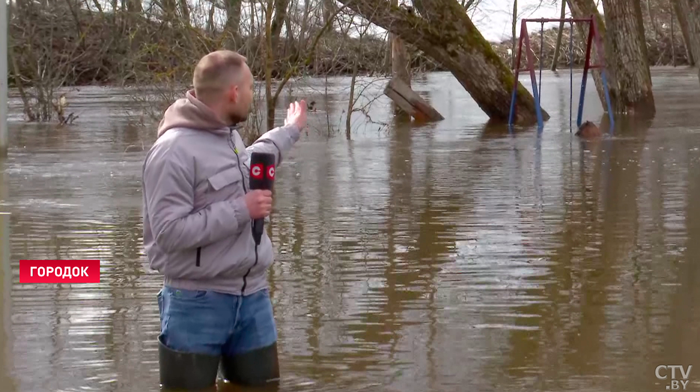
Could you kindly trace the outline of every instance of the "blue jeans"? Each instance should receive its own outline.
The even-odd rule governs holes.
[[[265,289],[248,296],[240,296],[209,291],[187,290],[165,286],[158,294],[158,300],[161,323],[161,336],[165,345],[176,351],[214,355],[235,356],[272,345],[278,338],[268,289]]]

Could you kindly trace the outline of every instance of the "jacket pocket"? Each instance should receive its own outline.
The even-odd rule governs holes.
[[[203,179],[200,186],[195,191],[195,211],[201,210],[211,204],[228,200],[234,200],[245,195],[245,191],[243,182],[244,178],[238,166],[234,166],[225,169]]]
[[[208,189],[209,193],[212,191],[217,192],[231,185],[242,181],[243,177],[239,167],[235,166],[224,170],[208,178],[208,181],[210,189]]]
[[[233,201],[245,195],[244,181],[244,177],[238,165],[234,165],[221,170],[210,176],[203,176],[200,184],[195,191],[195,205],[194,212],[199,211],[212,204],[227,201]],[[219,242],[200,247],[195,250],[193,263],[198,270],[206,270],[211,267],[210,260],[218,255]],[[230,239],[224,239],[218,242],[225,241],[230,241]]]

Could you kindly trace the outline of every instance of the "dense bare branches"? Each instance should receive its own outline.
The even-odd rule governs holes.
[[[209,51],[221,48],[235,49],[247,57],[256,77],[271,85],[264,101],[274,108],[288,81],[311,75],[386,75],[392,71],[387,65],[391,48],[387,31],[375,25],[362,24],[373,19],[374,11],[361,23],[356,13],[342,7],[346,1],[324,0],[204,0],[197,2],[182,0],[64,0],[48,1],[15,0],[10,5],[10,83],[17,88],[25,103],[25,117],[32,121],[70,121],[56,91],[61,86],[91,84],[158,86],[167,90],[180,91],[190,83],[192,69],[198,58]],[[641,0],[648,54],[650,65],[689,64],[700,49],[700,13],[695,0]],[[413,4],[417,11],[415,16],[435,21],[429,13],[440,10],[425,4],[439,3],[450,6],[450,15],[472,15],[482,6],[479,0],[401,1],[404,12]],[[411,72],[451,69],[445,61],[435,61],[435,45],[419,46],[404,38]],[[544,62],[551,67],[557,33],[545,32]],[[492,50],[509,66],[512,61],[510,39],[494,45]],[[585,45],[577,35],[574,45],[574,62],[580,66]],[[568,40],[564,39],[559,64],[569,64]],[[389,4],[389,0],[369,1],[375,11]],[[433,29],[435,42],[447,39],[438,29]],[[593,0],[567,0],[572,4],[594,4]],[[509,13],[513,2],[503,5],[503,13]],[[268,118],[261,124],[274,125],[274,119]],[[544,0],[551,4],[561,4],[556,0]],[[362,35],[356,28],[359,22],[362,26]],[[416,33],[404,28],[409,35]]]

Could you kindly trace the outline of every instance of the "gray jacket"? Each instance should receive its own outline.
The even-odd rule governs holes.
[[[270,239],[265,232],[257,249],[252,234],[252,222],[243,197],[249,190],[249,155],[255,151],[275,153],[277,165],[300,137],[300,130],[293,125],[276,128],[264,134],[247,148],[236,129],[227,127],[190,90],[185,97],[175,102],[166,112],[158,130],[158,138],[146,156],[143,170],[144,244],[150,266],[165,276],[165,286],[195,290],[208,290],[239,295],[249,295],[267,287],[266,271],[273,261],[274,253]]]

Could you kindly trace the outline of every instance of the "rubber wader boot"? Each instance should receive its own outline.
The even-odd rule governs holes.
[[[278,361],[277,344],[273,343],[272,345],[243,354],[230,357],[223,356],[221,363],[221,372],[224,378],[232,383],[247,386],[260,386],[278,383],[280,378]]]
[[[187,353],[173,350],[165,346],[159,336],[159,354],[160,382],[162,387],[166,389],[195,391],[204,389],[211,388],[215,385],[217,373],[219,365],[220,357],[211,355]]]

